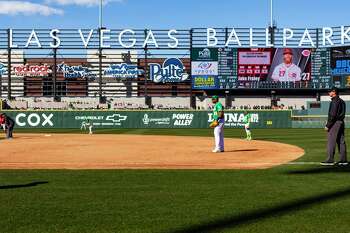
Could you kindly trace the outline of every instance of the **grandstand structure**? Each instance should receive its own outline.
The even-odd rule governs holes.
[[[191,75],[191,52],[193,48],[200,48],[207,47],[207,30],[202,28],[195,28],[187,30],[176,30],[178,45],[169,47],[174,41],[167,30],[152,30],[158,42],[143,43],[149,36],[149,30],[135,30],[131,33],[125,34],[124,40],[129,42],[135,39],[133,47],[123,46],[117,42],[122,29],[108,30],[111,36],[102,38],[101,31],[107,29],[99,28],[94,30],[82,29],[80,36],[75,29],[66,29],[53,32],[48,29],[36,29],[36,38],[32,36],[34,30],[26,29],[0,29],[0,64],[3,64],[4,71],[0,73],[0,95],[4,102],[3,107],[14,109],[203,109],[207,109],[211,106],[209,97],[214,94],[221,96],[226,107],[230,109],[297,109],[302,110],[307,108],[321,106],[320,102],[326,100],[326,89],[296,88],[283,88],[279,86],[267,88],[228,88],[201,90],[192,88]],[[150,64],[157,64],[162,65],[169,58],[178,58],[183,65],[183,69],[191,78],[177,82],[155,82],[150,76],[151,71]],[[274,27],[254,29],[256,43],[261,47],[265,47],[272,43],[276,47],[283,47],[282,30]],[[226,43],[232,33],[229,28],[218,28],[216,32],[217,44],[213,47],[237,47]],[[241,46],[245,48],[251,47],[250,38],[244,37],[251,29],[247,28],[236,29],[237,36],[241,38]],[[322,47],[321,37],[322,29],[309,29],[310,37],[316,41],[315,48]],[[304,30],[300,29],[294,29],[295,38],[289,41],[288,47],[297,47]],[[346,87],[343,91],[345,98],[350,100],[350,93]],[[56,47],[51,45],[57,43],[57,34],[61,36],[61,45]],[[338,37],[341,33],[338,28],[334,28],[334,35]],[[89,44],[84,46],[81,41],[86,42],[88,37],[92,37]],[[119,73],[131,68],[130,74]],[[101,39],[109,46],[101,45]],[[345,41],[344,46],[349,45],[350,41]],[[36,39],[41,41],[38,47]]]

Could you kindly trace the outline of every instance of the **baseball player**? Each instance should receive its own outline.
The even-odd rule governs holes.
[[[15,125],[15,121],[4,113],[0,115],[0,123],[5,131],[6,133],[6,138],[8,139],[12,139],[13,137],[13,130]]]
[[[248,141],[252,140],[251,132],[250,127],[251,118],[251,114],[246,111],[245,110],[244,115],[243,121],[246,134],[246,140],[250,140]]]
[[[293,82],[300,81],[301,79],[301,70],[298,66],[293,63],[293,53],[292,49],[287,48],[283,50],[283,63],[275,67],[274,71],[272,75],[272,79],[273,81],[286,82]]]
[[[92,127],[93,129],[93,125],[92,122],[88,121],[88,122],[83,121],[81,126],[81,130],[86,130],[88,127],[89,131],[89,134],[93,134]]]
[[[210,127],[214,129],[215,145],[215,147],[212,152],[215,153],[219,153],[224,152],[224,126],[225,122],[224,115],[224,110],[223,106],[219,101],[219,100],[218,96],[213,96],[212,99],[212,103],[214,104],[213,111],[213,121],[210,125]]]

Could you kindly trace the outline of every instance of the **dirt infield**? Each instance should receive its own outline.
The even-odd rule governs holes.
[[[236,139],[225,139],[226,152],[218,154],[211,153],[213,138],[207,137],[153,136],[129,135],[92,135],[70,134],[54,134],[50,135],[38,134],[17,134],[15,140],[0,140],[0,169],[264,169],[287,163],[300,157],[304,154],[304,150],[295,146],[279,143],[263,141],[248,141]]]

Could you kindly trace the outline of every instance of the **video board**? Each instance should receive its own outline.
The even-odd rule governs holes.
[[[334,64],[331,48],[319,48],[315,49],[307,48],[209,48],[196,48],[191,50],[192,73],[192,88],[195,89],[327,89],[334,85],[342,88],[347,87],[344,78],[336,78],[332,76],[331,59]],[[350,83],[350,47],[349,49],[348,64],[342,64],[343,66],[349,65],[348,74]]]
[[[336,47],[331,49],[331,71],[335,85],[343,87],[348,88],[350,87],[350,47]]]

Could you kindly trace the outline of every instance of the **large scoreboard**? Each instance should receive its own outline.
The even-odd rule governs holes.
[[[350,88],[350,47],[337,47],[335,48],[233,48],[194,48],[191,52],[191,62],[192,88],[204,90],[209,89],[305,89],[328,89],[333,86],[341,88]]]

